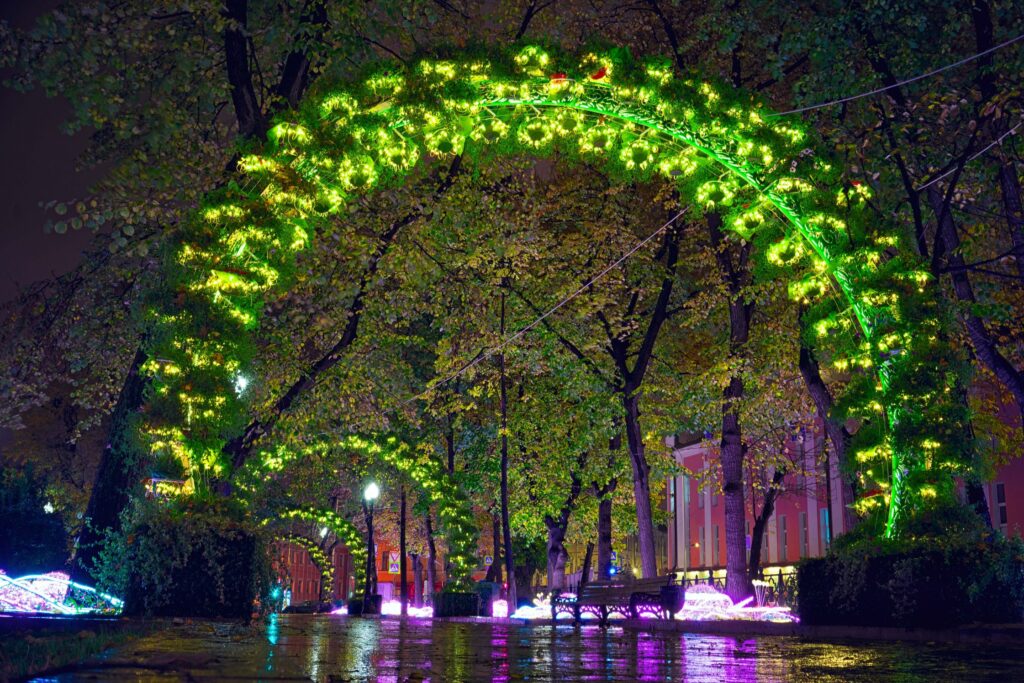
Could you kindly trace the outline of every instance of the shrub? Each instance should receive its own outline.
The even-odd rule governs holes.
[[[1014,623],[1024,621],[1024,543],[1019,539],[1009,539],[979,526],[970,518],[952,510],[938,510],[937,518],[923,524],[921,529],[907,529],[907,537],[899,540],[852,538],[836,544],[828,556],[804,561],[798,569],[798,588],[801,621],[806,624],[830,624],[879,626],[947,627],[971,622]],[[938,529],[947,529],[945,535],[936,533]],[[914,535],[927,528],[926,535]]]
[[[268,604],[271,576],[267,541],[261,529],[248,518],[243,508],[225,499],[206,500],[190,498],[171,502],[143,501],[133,510],[122,531],[107,538],[93,572],[104,589],[125,597],[125,614],[142,614],[160,616],[232,617],[248,618],[255,603]]]

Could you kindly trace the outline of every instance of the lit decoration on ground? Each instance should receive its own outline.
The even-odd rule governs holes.
[[[677,621],[757,621],[783,623],[795,623],[799,620],[788,607],[765,606],[753,596],[735,604],[728,596],[707,585],[698,585],[687,588],[685,606],[674,616]],[[532,605],[523,605],[512,614],[510,618],[538,621],[551,621],[551,608],[549,596],[541,594],[536,596]],[[382,603],[381,611],[382,615],[395,616],[401,615],[401,602],[391,599]],[[492,614],[494,618],[508,618],[508,606],[505,600],[499,599],[492,602]],[[433,607],[427,606],[417,608],[409,605],[408,616],[423,618],[433,618]],[[332,611],[331,615],[347,615],[347,608],[343,606]],[[597,615],[585,613],[580,616],[584,621],[597,620]],[[639,618],[646,619],[657,618],[654,614],[643,612]],[[609,620],[620,620],[625,618],[618,614],[609,615]],[[569,621],[572,616],[561,612],[559,617]]]
[[[699,621],[743,620],[793,623],[799,621],[788,607],[763,606],[763,602],[756,602],[754,597],[749,597],[736,604],[727,596],[708,585],[698,585],[687,588],[684,608],[675,614],[676,619]]]
[[[401,604],[400,600],[390,599],[382,602],[381,609],[381,614],[389,616],[401,616]],[[420,618],[433,618],[433,607],[428,605],[419,607],[409,604],[408,609],[408,616]],[[330,612],[333,615],[348,615],[347,606],[344,605]]]
[[[0,612],[33,613],[65,615],[96,614],[119,614],[124,606],[120,599],[98,591],[94,588],[70,581],[69,575],[63,572],[53,572],[12,578],[0,571]]]
[[[947,499],[954,495],[953,478],[971,466],[972,449],[963,426],[967,418],[955,400],[957,356],[943,337],[943,313],[928,289],[930,276],[904,235],[886,232],[865,209],[871,192],[815,151],[816,143],[799,125],[780,121],[750,93],[675,74],[665,59],[635,59],[626,49],[575,55],[533,47],[382,65],[364,80],[324,89],[270,128],[266,147],[241,155],[240,178],[209,194],[199,212],[179,227],[161,279],[167,291],[147,312],[150,361],[142,367],[152,383],[141,432],[153,450],[179,459],[200,483],[229,471],[223,445],[248,420],[250,393],[237,391],[238,376],[250,378],[256,331],[267,303],[279,298],[293,282],[297,255],[309,248],[320,226],[343,215],[351,201],[376,190],[401,184],[419,160],[518,154],[542,155],[597,165],[616,182],[641,182],[659,177],[744,239],[756,242],[768,268],[788,275],[790,296],[806,305],[808,330],[830,347],[830,358],[839,372],[857,371],[857,387],[849,392],[850,416],[863,420],[855,448],[863,490],[880,490],[860,507],[875,509],[886,518],[885,535],[896,535],[909,511],[929,508],[937,492]]]

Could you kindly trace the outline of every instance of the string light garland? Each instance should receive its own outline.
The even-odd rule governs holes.
[[[868,505],[886,510],[886,534],[896,535],[906,514],[928,506],[933,490],[952,497],[952,476],[964,473],[970,458],[959,415],[948,393],[956,383],[951,352],[941,340],[942,318],[928,292],[929,274],[901,237],[878,229],[863,217],[869,188],[844,181],[841,169],[813,151],[815,143],[800,125],[780,122],[753,96],[694,79],[678,79],[664,59],[638,60],[623,48],[574,56],[530,45],[511,52],[464,52],[454,57],[381,65],[362,81],[323,90],[271,128],[265,149],[247,151],[239,161],[240,180],[209,194],[201,208],[177,235],[164,268],[164,289],[147,308],[149,359],[143,369],[152,381],[140,432],[153,451],[179,459],[196,481],[225,475],[228,466],[221,451],[228,438],[242,430],[250,411],[248,392],[236,390],[237,376],[252,377],[253,341],[265,304],[285,292],[294,275],[297,259],[310,245],[320,224],[342,214],[352,198],[398,185],[419,162],[461,154],[479,161],[505,154],[558,155],[567,161],[597,165],[614,181],[668,180],[702,212],[719,214],[725,228],[759,244],[765,269],[791,273],[790,296],[810,306],[810,334],[831,344],[836,368],[865,377],[848,393],[847,412],[872,424],[859,430],[857,455],[865,487],[879,492]],[[826,294],[837,288],[844,305],[836,308]]]

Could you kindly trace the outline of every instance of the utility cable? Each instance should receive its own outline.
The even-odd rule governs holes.
[[[588,280],[574,291],[549,308],[531,322],[504,339],[501,343],[489,349],[483,349],[470,361],[464,364],[456,371],[429,386],[422,392],[402,402],[404,405],[423,398],[436,388],[454,380],[478,364],[500,352],[513,342],[527,333],[565,305],[588,289],[595,283],[621,264],[663,232],[687,212],[690,207],[685,207],[661,226],[614,261]]]
[[[1019,122],[985,147],[971,156],[964,162],[963,166],[973,161],[986,153],[994,147],[1001,144],[1004,139],[1016,133],[1024,122]],[[950,175],[956,172],[957,168],[955,167],[933,178],[926,183],[916,188],[917,193],[921,191]]]
[[[871,96],[921,80],[925,79],[943,72],[963,65],[1018,42],[1024,38],[1024,33],[1004,42],[971,56],[933,70],[898,82],[893,84],[858,94],[817,104],[806,106],[783,112],[768,114],[769,118],[801,113],[844,103]]]

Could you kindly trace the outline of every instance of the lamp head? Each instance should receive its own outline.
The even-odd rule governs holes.
[[[366,487],[364,491],[364,499],[368,502],[373,502],[378,498],[380,494],[380,490],[378,486],[375,482],[370,482]]]

